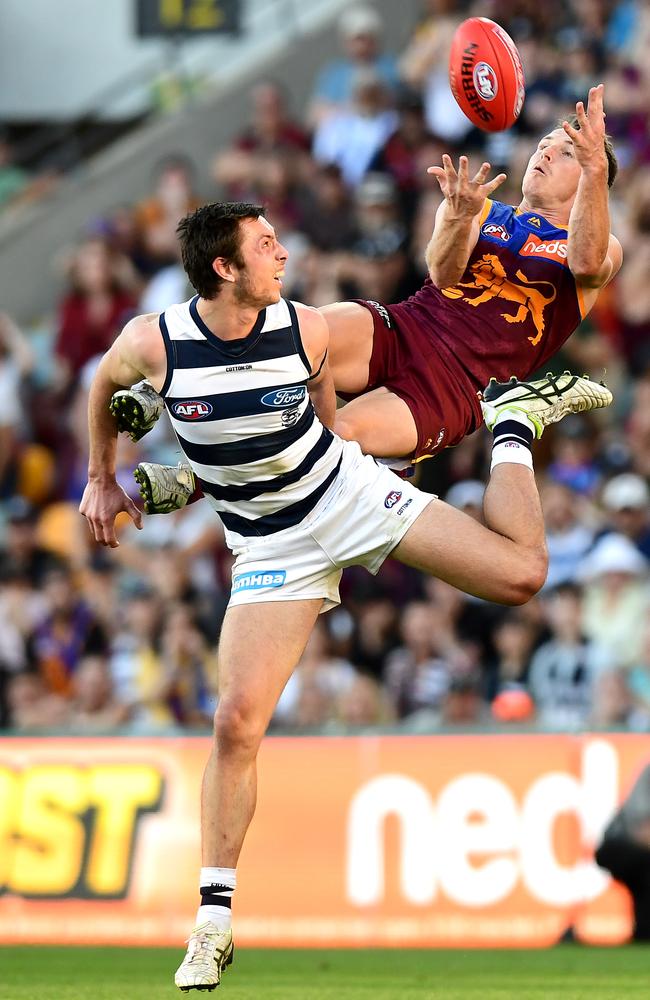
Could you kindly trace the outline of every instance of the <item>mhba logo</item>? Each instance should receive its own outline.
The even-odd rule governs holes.
[[[202,400],[185,400],[174,403],[171,408],[173,414],[177,417],[184,420],[197,420],[205,418],[212,414],[213,408],[211,404]]]

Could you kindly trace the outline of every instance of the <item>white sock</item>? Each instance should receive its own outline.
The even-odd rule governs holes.
[[[535,436],[535,426],[521,410],[509,409],[501,412],[498,416],[492,430],[494,442],[492,451],[490,473],[498,465],[503,463],[522,464],[533,471],[533,466],[531,446]]]
[[[200,891],[202,901],[197,913],[197,927],[208,919],[220,930],[227,930],[231,928],[232,921],[231,908],[231,900],[236,884],[236,870],[231,868],[213,867],[202,867],[200,873]]]

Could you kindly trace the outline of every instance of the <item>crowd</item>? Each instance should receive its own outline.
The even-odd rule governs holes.
[[[604,80],[607,120],[621,168],[611,196],[612,228],[624,246],[624,266],[555,364],[605,377],[616,398],[611,411],[567,419],[544,435],[536,459],[550,551],[549,579],[541,595],[522,608],[508,609],[481,602],[390,560],[375,579],[359,568],[344,572],[341,607],[320,619],[298,668],[281,697],[272,725],[276,732],[360,732],[380,726],[422,732],[448,727],[535,726],[576,731],[589,728],[650,730],[650,73],[645,55],[650,12],[640,0],[494,0],[484,3],[428,0],[404,52],[385,47],[380,16],[373,7],[352,7],[341,17],[339,55],[320,69],[303,116],[298,118],[284,89],[270,78],[250,89],[250,117],[229,148],[215,152],[210,189],[198,190],[192,161],[176,153],[160,163],[149,193],[89,222],[83,241],[60,259],[62,293],[46,330],[21,332],[9,316],[0,317],[0,725],[21,732],[74,732],[207,730],[218,694],[216,647],[228,595],[230,560],[217,519],[204,502],[174,514],[147,517],[142,533],[122,523],[118,550],[94,548],[77,508],[86,477],[86,393],[99,357],[131,314],[159,310],[191,294],[178,259],[175,227],[181,216],[205,200],[242,199],[261,203],[290,253],[284,294],[316,306],[352,296],[397,302],[417,289],[425,276],[423,254],[440,198],[437,181],[425,171],[444,151],[484,159],[509,176],[498,198],[517,205],[523,168],[537,139],[584,98],[590,85]],[[445,69],[452,30],[470,12],[498,19],[517,41],[525,66],[528,96],[518,125],[508,134],[486,135],[472,128],[451,99]],[[419,468],[419,484],[479,519],[488,457],[488,437],[481,431]],[[175,463],[176,450],[165,417],[139,445],[119,441],[119,480],[136,497],[132,468],[142,459]]]

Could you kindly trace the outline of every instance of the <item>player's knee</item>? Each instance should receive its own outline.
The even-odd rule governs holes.
[[[522,558],[518,571],[511,579],[512,592],[507,603],[514,605],[521,605],[526,603],[534,597],[542,588],[546,580],[548,569],[548,555],[544,548],[533,550],[528,550]]]
[[[260,724],[258,716],[252,705],[248,701],[238,698],[224,699],[220,701],[214,717],[214,734],[218,754],[223,755],[230,755],[254,757],[264,734],[264,727]]]
[[[353,418],[345,416],[337,416],[335,419],[334,430],[336,434],[344,440],[359,440],[360,430],[357,423]]]

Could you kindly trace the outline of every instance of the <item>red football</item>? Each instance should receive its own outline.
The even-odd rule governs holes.
[[[484,131],[495,132],[504,130],[512,126],[519,116],[525,96],[525,82],[520,56],[513,41],[500,25],[491,20],[481,17],[472,17],[459,24],[452,41],[449,64],[449,74],[452,93],[461,109],[473,124]]]

